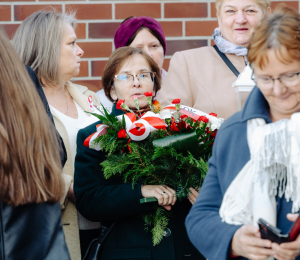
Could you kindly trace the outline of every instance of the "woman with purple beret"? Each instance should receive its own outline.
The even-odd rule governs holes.
[[[159,22],[152,18],[143,16],[139,17],[134,17],[132,16],[127,18],[123,21],[118,29],[115,34],[114,39],[115,49],[126,46],[129,46],[141,49],[148,53],[159,66],[161,70],[162,80],[166,76],[167,72],[162,68],[166,51],[166,42],[164,33],[162,28]],[[97,92],[97,94],[101,103],[110,111],[112,107],[112,102],[106,97],[103,89]]]

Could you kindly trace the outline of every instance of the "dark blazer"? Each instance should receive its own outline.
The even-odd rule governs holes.
[[[31,79],[35,86],[42,101],[46,111],[49,118],[55,126],[54,122],[47,100],[41,85],[36,75],[32,69],[31,67],[26,65],[26,69]],[[66,161],[67,161],[67,155],[66,151],[65,146],[61,137],[57,131],[55,129],[60,147],[60,154],[62,167],[64,166]]]
[[[96,131],[97,122],[84,129],[80,130],[77,137],[77,153],[75,163],[74,186],[74,190],[76,198],[76,206],[79,212],[86,218],[92,221],[101,221],[103,225],[108,225],[117,220],[116,224],[104,243],[101,255],[101,260],[116,259],[147,259],[164,260],[195,259],[199,260],[204,259],[191,244],[187,236],[184,224],[184,220],[191,206],[189,201],[176,202],[173,208],[174,215],[170,219],[168,229],[172,232],[166,236],[159,245],[153,247],[152,240],[152,235],[150,232],[146,233],[144,221],[141,215],[152,210],[152,203],[140,204],[139,200],[143,197],[141,193],[141,183],[137,183],[132,189],[132,183],[124,184],[122,178],[118,177],[104,178],[100,163],[106,159],[106,153],[85,147],[83,143],[86,138]],[[112,113],[119,115],[121,110],[116,110],[114,105]]]
[[[254,88],[249,97],[242,111],[238,112],[225,121],[218,132],[213,149],[213,154],[209,162],[209,170],[202,187],[199,195],[186,220],[186,225],[189,237],[197,249],[201,251],[204,256],[210,260],[223,260],[228,259],[231,251],[231,241],[234,234],[240,226],[229,225],[221,221],[219,211],[224,194],[233,180],[244,166],[250,159],[250,153],[247,141],[247,120],[255,118],[263,118],[267,123],[271,122],[269,115],[269,106],[266,100],[258,88]],[[277,227],[285,233],[288,232],[292,224],[286,217],[287,213],[291,213],[292,206],[292,202],[287,202],[283,195],[283,198],[276,197],[277,203]],[[295,259],[300,259],[300,256]]]
[[[0,203],[0,260],[59,260],[71,260],[66,244],[61,222],[60,205],[59,203],[52,203],[30,204],[14,207],[8,205],[4,203]]]

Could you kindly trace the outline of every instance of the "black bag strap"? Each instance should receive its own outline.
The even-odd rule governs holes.
[[[239,72],[227,57],[224,53],[220,52],[220,51],[216,45],[213,46],[213,47],[225,63],[236,76],[238,77],[240,73]]]
[[[100,252],[101,247],[104,241],[107,236],[111,231],[114,226],[115,226],[116,222],[115,222],[108,228],[102,225],[100,228],[100,234],[98,239],[96,238],[93,240],[91,242],[83,258],[83,260],[94,260],[98,259],[98,256]]]
[[[115,226],[116,222],[114,222],[114,224],[113,222],[109,228],[102,226],[100,228],[100,234],[98,240],[98,244],[100,244],[101,245],[107,236],[111,231],[114,226]]]

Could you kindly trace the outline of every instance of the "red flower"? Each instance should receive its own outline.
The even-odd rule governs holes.
[[[217,114],[215,113],[210,113],[209,115],[216,117],[217,117]]]
[[[215,132],[212,132],[210,136],[213,138],[215,138],[217,133],[217,130],[213,131]]]
[[[127,134],[125,130],[123,129],[121,129],[118,133],[118,138],[126,138],[127,136]]]
[[[152,97],[152,92],[146,92],[143,94],[147,97]]]
[[[172,102],[172,104],[180,104],[181,99],[174,99]]]
[[[125,101],[125,100],[120,99],[117,103],[116,105],[116,109],[122,109],[121,105],[126,102]]]
[[[182,115],[180,116],[181,120],[182,120],[186,118],[188,118],[188,116],[186,115]]]
[[[205,123],[208,123],[209,121],[209,119],[208,118],[204,116],[200,116],[199,119],[199,121],[201,121]]]
[[[179,131],[179,129],[176,124],[175,121],[175,120],[172,116],[172,121],[170,126],[170,130],[173,131]]]

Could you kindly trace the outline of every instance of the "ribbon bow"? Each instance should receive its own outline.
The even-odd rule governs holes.
[[[125,115],[125,119],[126,123],[126,130],[131,139],[135,141],[141,141],[147,138],[151,132],[153,132],[159,129],[166,129],[167,126],[165,122],[160,118],[159,114],[156,114],[152,112],[146,112],[140,119],[136,121],[136,117],[133,113],[128,114]],[[129,118],[130,115],[130,123],[126,118],[127,117]],[[135,116],[133,118],[132,114]]]
[[[159,114],[156,114],[152,112],[146,112],[138,121],[134,113],[129,113],[124,115],[126,127],[126,133],[130,136],[131,140],[137,141],[141,141],[147,138],[150,133],[155,131],[159,129],[165,129],[167,126],[164,121],[160,118]],[[102,149],[99,144],[95,144],[94,141],[97,137],[106,133],[108,126],[100,123],[97,127],[97,131],[84,140],[84,146],[94,149],[98,151]],[[123,115],[121,115],[116,117],[122,122]]]

